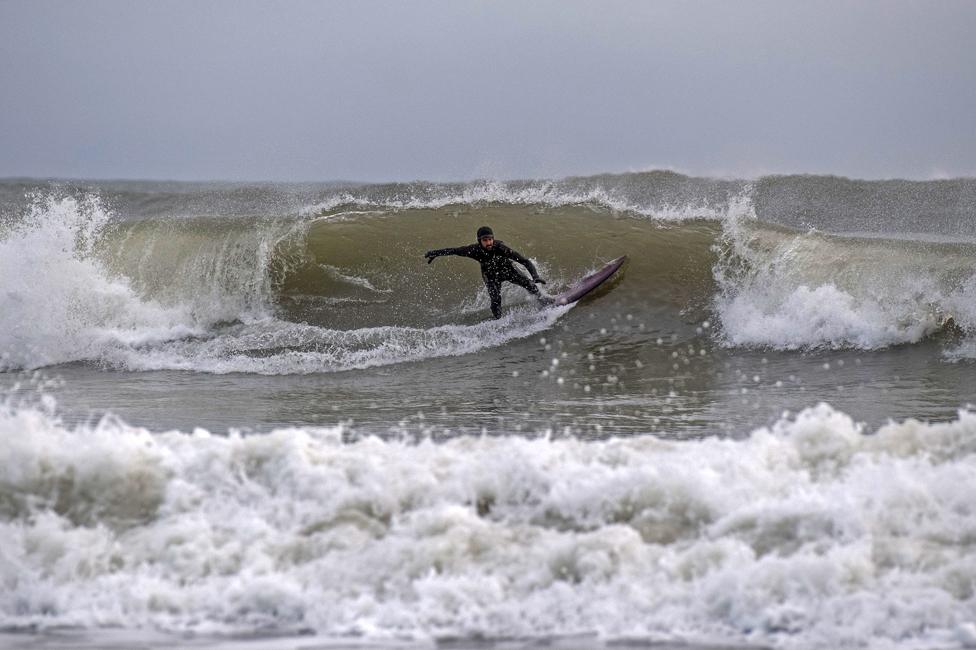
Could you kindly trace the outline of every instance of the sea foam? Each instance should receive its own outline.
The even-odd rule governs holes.
[[[73,360],[99,358],[104,350],[137,342],[153,342],[197,333],[192,318],[180,307],[168,308],[154,301],[141,299],[125,279],[111,276],[94,255],[94,248],[111,216],[96,197],[58,197],[49,195],[35,197],[23,218],[3,232],[0,242],[0,369],[33,368]]]
[[[0,627],[64,625],[146,627],[204,632],[315,631],[318,635],[399,638],[546,636],[577,633],[619,638],[745,641],[801,648],[954,646],[973,627],[976,560],[970,548],[976,536],[976,414],[963,410],[954,421],[935,424],[910,421],[888,424],[868,436],[850,417],[822,404],[736,440],[713,438],[678,443],[642,436],[595,441],[501,436],[415,442],[358,437],[340,427],[282,429],[261,436],[214,436],[205,431],[151,433],[111,417],[91,425],[67,427],[50,409],[7,405],[0,412]]]
[[[959,328],[976,330],[976,278],[971,265],[972,245],[907,240],[848,237],[784,229],[746,219],[734,219],[725,223],[720,259],[714,270],[718,291],[712,301],[722,323],[723,341],[731,346],[766,347],[779,349],[840,348],[876,349],[898,344],[915,343],[938,331],[950,316]]]

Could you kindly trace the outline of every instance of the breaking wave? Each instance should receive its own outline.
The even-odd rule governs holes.
[[[613,257],[626,253],[631,261],[612,297],[620,311],[646,322],[716,322],[711,334],[728,346],[779,349],[851,348],[870,349],[918,342],[951,329],[963,337],[946,358],[968,358],[976,322],[976,281],[973,266],[976,242],[961,234],[972,213],[973,180],[868,182],[826,177],[772,177],[750,182],[692,178],[666,172],[560,180],[362,186],[145,188],[138,184],[104,187],[96,191],[58,187],[27,190],[19,209],[5,204],[0,234],[0,369],[18,369],[81,361],[135,370],[172,368],[210,372],[304,373],[337,371],[464,353],[507,344],[551,327],[565,312],[538,312],[520,289],[506,287],[507,316],[498,323],[482,323],[488,301],[475,263],[447,257],[428,267],[422,257],[426,249],[468,243],[477,227],[490,222],[501,238],[537,262],[553,294]]]

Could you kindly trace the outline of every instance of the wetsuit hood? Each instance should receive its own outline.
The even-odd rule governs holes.
[[[490,227],[486,226],[481,226],[477,231],[477,241],[481,242],[480,241],[482,237],[486,236],[490,236],[494,237],[493,231]]]

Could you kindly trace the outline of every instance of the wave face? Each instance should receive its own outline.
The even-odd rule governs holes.
[[[484,322],[488,301],[474,262],[443,257],[428,267],[421,256],[426,249],[468,243],[477,227],[490,222],[500,237],[535,260],[554,294],[611,258],[626,253],[631,259],[612,294],[620,313],[642,321],[685,325],[710,319],[715,340],[731,348],[808,349],[873,349],[918,342],[940,331],[949,317],[964,334],[976,331],[976,281],[971,263],[976,241],[970,236],[976,181],[871,182],[825,177],[772,177],[750,182],[691,178],[668,172],[549,180],[456,184],[257,186],[117,183],[80,187],[3,183],[0,235],[0,368],[17,369],[80,361],[133,370],[167,369],[274,374],[330,372],[457,355],[500,347],[577,318],[567,311],[538,311],[520,288],[505,287],[506,316],[500,322]],[[946,355],[965,359],[972,346],[967,338]]]
[[[595,634],[603,638],[733,640],[789,647],[939,647],[972,637],[976,564],[971,546],[976,524],[976,415],[965,411],[946,424],[890,423],[868,436],[844,414],[822,404],[736,440],[665,441],[647,436],[593,442],[510,436],[453,439],[440,444],[347,438],[341,428],[284,428],[262,436],[213,436],[205,432],[152,434],[111,417],[93,425],[67,427],[47,408],[7,405],[0,410],[0,626],[9,629],[52,626],[121,626],[210,633],[313,630],[323,636],[382,638],[496,637]]]

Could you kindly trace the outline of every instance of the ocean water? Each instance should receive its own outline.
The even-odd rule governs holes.
[[[976,648],[976,184],[974,179],[916,182],[791,175],[739,181],[650,172],[562,179],[452,184],[251,184],[6,180],[0,184],[0,643],[16,647],[479,647],[617,647]],[[476,262],[447,256],[427,265],[424,250],[468,243],[482,224],[535,262],[553,294],[623,253],[630,260],[611,282],[576,305],[542,310],[518,287],[506,287],[504,317],[492,321]]]

